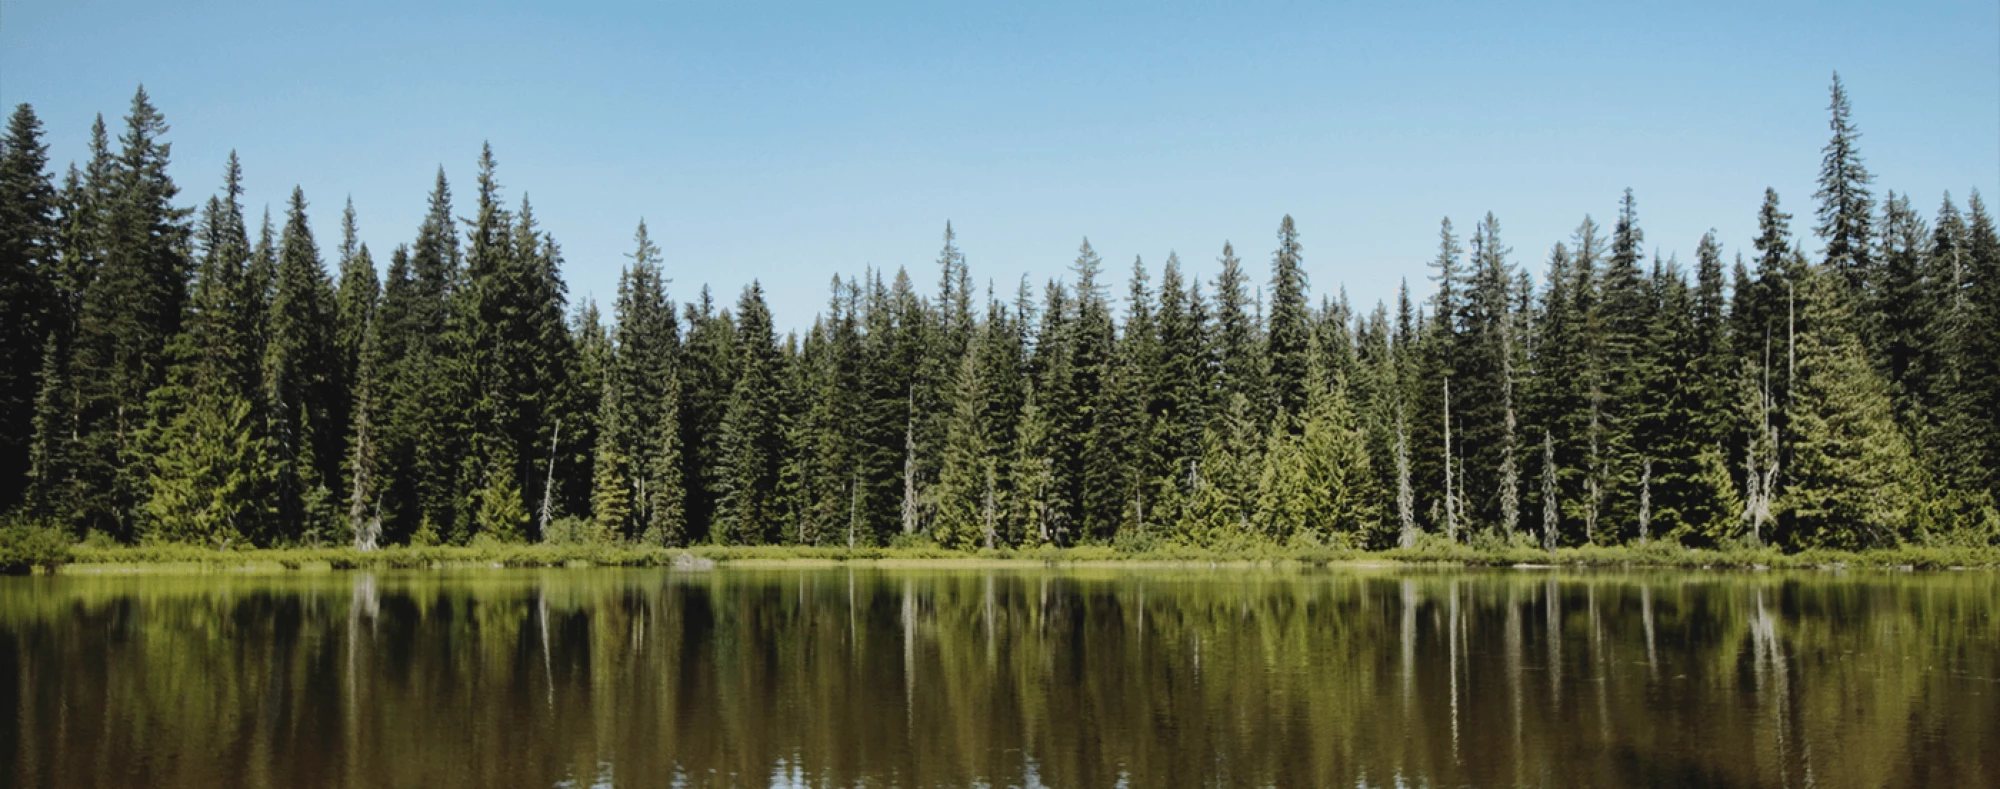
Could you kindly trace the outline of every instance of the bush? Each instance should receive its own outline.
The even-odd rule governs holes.
[[[30,574],[36,566],[52,572],[57,568],[71,560],[71,545],[61,529],[21,519],[14,519],[4,526],[0,526],[0,574],[15,575]]]
[[[616,542],[615,536],[608,533],[597,524],[594,520],[571,516],[564,516],[551,521],[543,537],[544,544],[555,546],[611,544]]]
[[[1122,529],[1113,537],[1112,546],[1113,550],[1122,554],[1138,554],[1151,553],[1162,547],[1163,543],[1157,536],[1157,530],[1142,531],[1131,529]]]
[[[897,534],[891,538],[889,547],[893,549],[927,551],[939,549],[939,545],[930,534],[923,532],[919,532],[911,534]]]

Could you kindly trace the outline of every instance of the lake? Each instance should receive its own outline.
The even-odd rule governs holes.
[[[1347,569],[746,569],[699,571],[607,569],[88,575],[0,578],[0,751],[12,786],[216,787],[741,786],[2000,786],[2000,574]]]

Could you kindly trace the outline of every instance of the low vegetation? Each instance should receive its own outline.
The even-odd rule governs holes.
[[[1412,548],[1374,551],[1330,547],[1244,546],[1230,550],[1163,545],[1135,551],[1103,546],[962,551],[926,545],[886,547],[708,546],[674,549],[620,543],[552,545],[482,543],[468,546],[392,547],[364,553],[347,547],[221,550],[180,544],[68,546],[16,539],[24,530],[13,528],[0,546],[10,572],[30,566],[53,567],[72,560],[72,571],[145,570],[149,571],[506,568],[565,567],[677,567],[696,570],[721,565],[747,566],[825,564],[899,565],[918,564],[940,568],[1002,566],[1054,566],[1104,564],[1232,565],[1307,567],[1374,564],[1491,567],[1650,567],[1700,569],[1923,569],[2000,568],[2000,547],[1913,547],[1860,551],[1815,550],[1789,554],[1772,548],[1694,549],[1664,544],[1645,546],[1584,546],[1547,551],[1527,546],[1468,546],[1430,540]]]

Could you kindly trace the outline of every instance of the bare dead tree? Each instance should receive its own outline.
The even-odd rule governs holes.
[[[1414,513],[1414,492],[1411,480],[1410,459],[1403,413],[1399,404],[1396,425],[1397,434],[1396,455],[1398,491],[1396,499],[1400,529],[1400,546],[1406,549],[1414,547],[1416,531]]]

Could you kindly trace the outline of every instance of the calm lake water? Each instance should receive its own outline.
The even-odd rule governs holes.
[[[971,570],[594,570],[0,578],[0,772],[13,786],[258,787],[783,785],[788,786],[2000,786],[2000,573],[1830,574],[1533,571]]]

